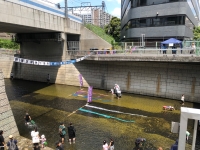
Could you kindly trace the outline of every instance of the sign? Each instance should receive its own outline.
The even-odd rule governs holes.
[[[92,102],[92,94],[93,88],[94,87],[90,86],[88,88],[88,95],[87,102],[90,103]]]
[[[80,85],[82,88],[83,84],[82,75],[80,73],[79,78]]]
[[[169,43],[169,46],[173,46],[174,44],[173,43]]]

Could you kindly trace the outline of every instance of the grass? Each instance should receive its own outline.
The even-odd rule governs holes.
[[[16,49],[18,50],[20,46],[19,45],[19,44],[14,42],[10,40],[4,39],[0,39],[0,48],[11,49],[17,50]]]
[[[115,41],[113,37],[105,33],[104,29],[101,28],[97,26],[91,24],[87,24],[84,26],[90,30],[103,39],[109,43],[111,44],[113,44],[111,43]]]

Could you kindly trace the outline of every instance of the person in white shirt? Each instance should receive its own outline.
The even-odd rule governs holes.
[[[109,150],[109,146],[110,147],[107,143],[105,139],[103,142],[103,150]]]
[[[120,88],[118,84],[115,84],[114,88],[114,92],[116,95],[117,99],[121,98],[121,92]]]
[[[32,141],[34,148],[34,150],[38,149],[40,141],[40,138],[39,133],[37,129],[37,126],[36,128],[35,126],[34,131],[31,132]]]
[[[190,132],[186,131],[186,141],[187,143],[190,135]]]
[[[196,49],[195,43],[192,43],[191,47],[190,54],[194,54]]]
[[[184,93],[181,97],[181,104],[184,105],[184,98],[185,100]]]

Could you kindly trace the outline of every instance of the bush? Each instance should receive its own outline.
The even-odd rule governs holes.
[[[17,50],[16,49],[18,50],[20,48],[19,44],[10,40],[4,39],[0,39],[0,48],[11,49]]]

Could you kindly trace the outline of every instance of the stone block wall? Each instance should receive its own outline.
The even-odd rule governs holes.
[[[14,56],[1,56],[0,59],[0,68],[2,71],[4,78],[10,78],[10,73],[11,73],[13,68],[13,64]]]
[[[51,81],[60,84],[65,84],[70,85],[79,86],[79,74],[82,74],[84,79],[84,87],[90,85],[96,88],[108,90],[112,88],[115,83],[119,84],[123,92],[139,94],[166,98],[175,99],[179,100],[182,94],[185,94],[186,101],[192,101],[199,102],[200,92],[200,65],[193,63],[154,62],[128,62],[114,61],[110,62],[96,61],[91,61],[86,60],[73,64],[65,65],[58,67],[46,67],[22,64],[21,65],[21,74],[25,80],[32,80],[37,81],[46,82],[47,74],[50,73],[51,77]]]
[[[1,107],[0,112],[0,130],[3,130],[4,132],[4,134],[3,135],[5,139],[8,139],[8,136],[12,134],[12,135],[16,137],[17,136],[19,136],[19,132],[13,115],[8,99],[5,91],[4,77],[3,76],[2,70],[0,70],[0,109]]]

